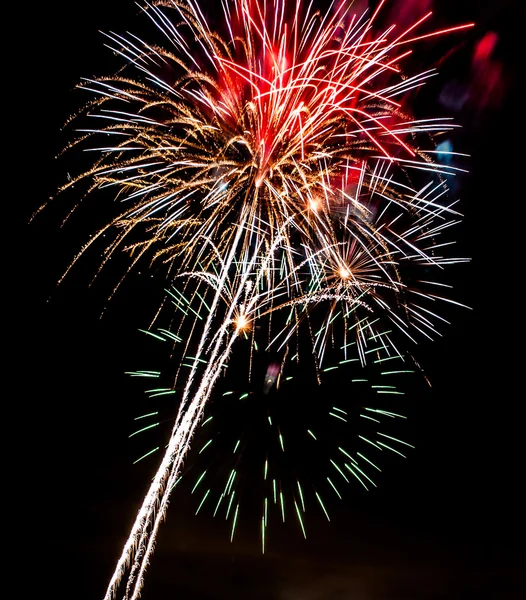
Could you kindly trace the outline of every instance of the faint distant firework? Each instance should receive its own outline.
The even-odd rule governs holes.
[[[433,74],[432,69],[407,76],[401,68],[413,45],[472,24],[429,32],[430,12],[402,30],[376,24],[384,1],[371,13],[358,14],[351,3],[334,3],[322,9],[298,0],[223,0],[221,15],[209,15],[195,1],[145,3],[144,10],[166,45],[145,42],[133,35],[107,34],[108,44],[125,64],[115,76],[87,79],[80,85],[94,97],[81,114],[90,117],[70,146],[86,147],[95,157],[90,167],[65,185],[64,190],[87,182],[87,195],[109,188],[118,203],[119,213],[82,248],[79,256],[104,236],[108,241],[101,269],[118,250],[129,255],[129,273],[142,264],[165,266],[170,284],[165,306],[175,309],[170,327],[160,328],[156,316],[149,333],[171,344],[175,360],[169,383],[150,389],[150,394],[177,398],[177,411],[163,457],[129,535],[104,598],[111,599],[123,588],[123,598],[138,598],[160,525],[196,429],[205,430],[204,409],[238,354],[244,356],[247,375],[233,408],[216,398],[220,410],[242,412],[241,402],[259,394],[258,407],[281,410],[276,394],[286,387],[288,374],[308,366],[314,382],[322,383],[329,368],[355,365],[348,386],[365,383],[376,404],[356,403],[352,416],[339,399],[324,407],[319,429],[332,422],[354,429],[358,418],[374,424],[353,448],[332,445],[328,458],[333,472],[324,478],[325,489],[340,496],[339,485],[353,479],[368,488],[378,465],[366,450],[402,452],[403,442],[383,431],[383,421],[402,416],[389,407],[399,390],[391,378],[412,368],[410,348],[421,339],[433,339],[441,322],[440,304],[451,303],[441,276],[448,265],[466,261],[450,255],[451,230],[461,219],[446,183],[457,169],[437,162],[436,138],[455,127],[447,118],[415,119],[407,98]],[[284,520],[286,503],[304,531],[304,516],[307,491],[326,514],[322,489],[279,474],[281,459],[272,462],[256,443],[253,461],[259,465],[262,490],[261,536],[263,549],[271,504]],[[287,457],[286,440],[308,435],[317,455],[328,450],[325,434],[299,417],[282,426],[274,414],[267,413],[264,435],[274,440],[272,448]],[[198,483],[202,499],[231,518],[233,536],[239,513],[240,490],[233,470],[212,502],[204,477]],[[254,434],[227,451],[234,454],[259,437]],[[157,378],[161,374],[143,371],[134,375]],[[264,368],[263,376],[257,382],[255,373]],[[154,426],[148,420],[138,432]]]

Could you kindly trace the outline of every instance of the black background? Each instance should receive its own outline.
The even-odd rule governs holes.
[[[195,507],[184,494],[175,494],[147,575],[143,598],[311,600],[413,600],[443,598],[513,599],[524,597],[523,502],[523,453],[521,369],[522,273],[514,224],[520,220],[523,184],[517,153],[523,137],[518,97],[519,2],[463,2],[460,9],[452,2],[435,2],[438,18],[450,23],[474,20],[478,26],[465,36],[466,47],[444,65],[445,79],[463,71],[471,45],[489,29],[499,33],[498,58],[503,67],[505,96],[499,106],[478,114],[455,114],[464,126],[461,150],[470,153],[470,176],[463,181],[462,208],[466,218],[459,241],[461,252],[472,257],[471,265],[457,269],[455,298],[472,308],[453,313],[452,323],[426,353],[426,369],[433,386],[414,412],[415,451],[382,479],[378,489],[332,507],[332,522],[312,521],[306,542],[293,524],[278,531],[265,556],[261,556],[257,531],[243,526],[232,545],[226,524],[205,515],[194,517]],[[61,130],[63,122],[85,99],[72,90],[81,77],[113,72],[116,63],[98,31],[137,31],[141,22],[133,2],[96,0],[83,6],[54,4],[33,7],[16,19],[22,30],[15,88],[7,91],[15,112],[12,158],[16,184],[8,194],[22,217],[16,228],[4,222],[15,269],[14,310],[5,316],[14,335],[16,385],[7,394],[8,402],[21,410],[11,435],[18,441],[18,504],[13,505],[13,521],[31,525],[17,530],[25,578],[19,580],[22,591],[36,583],[37,597],[101,599],[158,459],[133,465],[138,449],[128,437],[143,400],[143,390],[123,373],[143,366],[147,353],[137,329],[146,328],[164,285],[147,274],[128,281],[110,303],[106,300],[120,273],[118,264],[88,286],[96,269],[96,255],[82,262],[59,286],[55,285],[85,238],[98,224],[97,206],[61,229],[67,203],[45,211],[29,223],[32,214],[62,183],[71,163],[54,158],[69,136]]]

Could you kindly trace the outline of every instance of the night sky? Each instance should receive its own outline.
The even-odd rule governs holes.
[[[473,74],[470,61],[476,44],[490,31],[499,39],[490,60],[497,84],[486,102],[482,95],[461,108],[436,106],[464,126],[454,141],[457,151],[470,153],[470,174],[458,184],[465,225],[458,231],[459,254],[472,257],[471,264],[453,267],[454,298],[472,309],[452,311],[439,339],[422,350],[424,366],[433,388],[414,388],[407,436],[416,447],[405,460],[393,461],[378,480],[378,488],[367,493],[356,485],[344,502],[330,504],[331,523],[316,515],[309,522],[309,536],[305,542],[294,519],[271,532],[266,555],[260,555],[259,527],[243,521],[232,544],[228,524],[205,513],[194,516],[196,500],[183,490],[175,492],[153,556],[142,597],[146,600],[427,600],[444,599],[513,600],[525,597],[524,502],[523,392],[520,386],[523,354],[519,326],[523,320],[522,286],[514,226],[523,194],[523,170],[516,170],[516,152],[523,137],[518,109],[517,1],[461,2],[435,0],[435,11],[446,24],[475,20],[477,27],[455,41],[431,93],[438,94],[452,81],[467,82]],[[124,373],[144,367],[152,358],[138,329],[146,329],[165,284],[146,273],[129,279],[110,303],[106,300],[121,273],[116,263],[90,285],[97,266],[97,255],[88,255],[59,286],[55,285],[87,236],[104,222],[104,209],[96,203],[61,229],[72,195],[60,199],[28,224],[32,213],[47,200],[75,167],[75,157],[54,158],[69,138],[61,129],[66,118],[88,98],[73,89],[81,77],[111,73],[119,63],[103,45],[102,31],[140,31],[141,19],[132,0],[93,1],[81,6],[42,5],[28,9],[24,47],[27,54],[19,68],[24,100],[14,108],[22,111],[16,137],[21,149],[15,169],[19,180],[14,197],[20,216],[13,252],[20,282],[15,313],[17,390],[12,401],[23,409],[15,435],[21,447],[25,515],[22,590],[36,583],[37,598],[101,600],[160,455],[134,465],[139,451],[135,438],[128,438],[144,405],[143,387]]]

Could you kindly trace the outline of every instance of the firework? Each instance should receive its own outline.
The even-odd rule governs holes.
[[[316,380],[321,381],[328,355],[338,349],[341,362],[356,361],[364,369],[375,360],[406,360],[407,348],[421,338],[433,338],[442,320],[436,305],[448,301],[439,277],[447,265],[464,260],[448,255],[450,228],[461,219],[445,184],[456,168],[435,163],[435,137],[455,127],[448,119],[414,119],[405,99],[434,73],[403,74],[402,65],[411,53],[408,46],[444,32],[428,31],[429,13],[401,32],[393,26],[377,31],[376,20],[382,4],[370,15],[357,14],[344,2],[321,11],[297,1],[224,0],[220,25],[212,27],[197,2],[146,3],[144,11],[164,39],[164,46],[109,33],[108,45],[125,60],[123,69],[115,76],[86,80],[80,85],[94,96],[85,110],[93,125],[81,128],[72,146],[86,145],[98,157],[85,172],[68,182],[64,190],[87,181],[89,194],[107,187],[118,199],[119,213],[88,242],[79,256],[104,235],[109,240],[101,269],[115,252],[124,250],[130,258],[129,273],[143,263],[163,265],[170,281],[169,304],[176,309],[172,325],[157,335],[174,343],[174,353],[181,357],[169,385],[155,393],[179,391],[178,410],[163,457],[125,545],[105,596],[112,599],[126,576],[124,598],[138,598],[158,532],[193,436],[216,384],[227,369],[238,340],[249,340],[247,368],[250,382],[255,348],[263,348],[277,357],[267,388],[269,392],[286,364],[299,364],[307,354]],[[239,506],[231,478],[224,493],[235,527]],[[345,458],[348,471],[363,483],[368,479],[357,456]],[[304,502],[300,484],[291,497],[300,521]],[[387,438],[366,440],[379,447]]]
[[[192,450],[178,478],[196,499],[196,513],[208,514],[228,522],[232,540],[239,522],[244,519],[250,521],[252,531],[261,537],[261,549],[264,554],[272,536],[268,528],[293,520],[305,538],[309,528],[305,515],[317,513],[330,521],[330,502],[342,498],[351,482],[368,491],[377,485],[375,481],[385,466],[387,453],[394,458],[403,457],[412,445],[401,440],[399,431],[406,416],[401,411],[408,375],[415,372],[400,357],[387,355],[382,344],[368,339],[367,366],[362,366],[357,356],[317,370],[313,361],[297,364],[293,357],[279,365],[257,346],[251,356],[247,349],[249,339],[237,343],[230,360],[235,367],[225,370],[206,406],[203,418],[192,442]],[[129,374],[155,383],[147,389],[149,411],[136,417],[137,426],[131,435],[146,449],[135,462],[147,459],[161,448],[151,446],[151,432],[156,431],[156,439],[164,439],[161,432],[172,421],[174,389],[161,383],[165,378],[162,372],[141,370]],[[162,331],[157,330],[154,337],[169,340]],[[259,508],[259,519],[254,517]]]

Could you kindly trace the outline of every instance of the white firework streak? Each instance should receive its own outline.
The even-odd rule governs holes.
[[[181,403],[163,459],[149,488],[132,528],[106,592],[105,600],[113,599],[130,562],[131,566],[124,599],[135,600],[139,595],[144,583],[144,575],[154,548],[158,530],[167,510],[171,493],[178,478],[194,432],[201,419],[204,408],[212,392],[216,381],[226,364],[233,345],[240,333],[235,324],[235,314],[239,309],[244,296],[243,313],[247,315],[254,314],[272,300],[274,293],[258,294],[256,282],[265,275],[273,255],[285,238],[283,234],[277,235],[265,259],[261,261],[260,245],[256,245],[250,260],[243,264],[241,275],[234,278],[236,282],[233,293],[229,295],[229,305],[227,313],[216,333],[214,318],[227,289],[228,275],[237,259],[239,246],[243,241],[243,234],[246,230],[250,211],[246,206],[240,219],[237,232],[227,259],[223,262],[221,272],[215,283],[216,290],[182,397]],[[204,358],[206,365],[195,390],[193,385]],[[193,273],[180,276],[199,276],[203,274]]]

